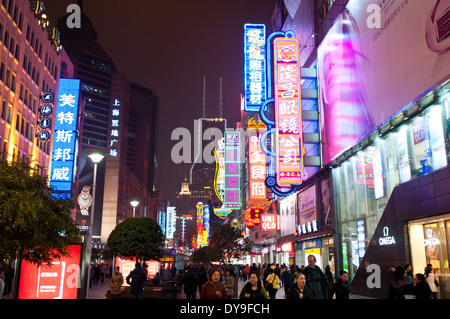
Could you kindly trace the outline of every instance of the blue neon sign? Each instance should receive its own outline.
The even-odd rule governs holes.
[[[244,103],[244,111],[249,112],[259,112],[260,108],[266,99],[267,98],[266,75],[266,30],[264,24],[244,24],[244,83],[245,94]]]
[[[50,182],[50,187],[54,190],[60,193],[60,197],[71,197],[72,183],[74,179],[74,165],[76,152],[75,148],[77,136],[77,127],[80,81],[77,79],[59,79],[59,90],[56,105],[55,127],[53,137],[53,148],[51,161]]]

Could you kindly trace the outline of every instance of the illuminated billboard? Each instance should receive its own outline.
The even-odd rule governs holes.
[[[276,160],[275,160],[277,184],[281,186],[288,187],[301,184],[303,180],[304,163],[303,162],[303,149],[301,95],[300,70],[299,57],[299,40],[293,37],[279,37],[274,40],[274,88],[275,110],[275,130]]]
[[[330,163],[399,113],[405,110],[435,87],[449,78],[450,52],[449,48],[450,38],[448,34],[449,18],[448,1],[408,1],[350,0],[341,14],[337,17],[317,50],[319,86],[321,136],[323,148],[322,156],[324,164]],[[371,6],[379,7],[378,17],[379,27],[368,26],[372,16],[366,10]],[[414,23],[410,22],[414,16]]]
[[[166,227],[166,238],[169,239],[173,239],[174,237],[174,229],[175,217],[176,213],[175,211],[175,207],[167,207]]]
[[[124,279],[129,275],[131,271],[135,269],[136,262],[134,257],[124,257],[116,256],[115,265],[115,267],[119,267],[119,272],[123,274]],[[147,270],[147,279],[152,279],[159,271],[159,262],[154,260],[150,260],[145,262],[145,263]],[[125,279],[123,285],[124,286],[129,286],[126,281]]]
[[[224,208],[235,209],[240,209],[241,204],[240,199],[240,132],[225,132],[225,191]]]
[[[196,206],[197,210],[197,248],[199,248],[203,247],[203,234],[204,226],[203,219],[204,209],[204,205],[202,202],[198,202]]]
[[[60,78],[59,83],[55,120],[55,125],[53,139],[53,146],[51,162],[50,181],[50,187],[56,191],[61,192],[60,196],[67,198],[71,196],[72,184],[74,180],[74,164],[76,160],[77,152],[76,148],[78,115],[79,92],[80,88],[80,80],[76,79],[66,79]]]
[[[50,265],[44,264],[39,266],[24,260],[21,265],[20,272],[18,299],[77,299],[78,288],[80,287],[80,267],[81,245],[76,244],[68,246],[69,256],[62,256],[57,260],[53,260]]]
[[[266,99],[267,95],[266,80],[266,51],[265,47],[266,29],[264,24],[244,24],[244,77],[245,95],[244,110],[247,112],[259,112],[261,106]]]

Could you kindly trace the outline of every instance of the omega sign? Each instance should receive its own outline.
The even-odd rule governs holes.
[[[383,229],[383,237],[379,237],[379,239],[378,241],[380,246],[386,246],[395,245],[396,243],[396,241],[394,237],[393,236],[389,236],[389,229],[386,225]]]

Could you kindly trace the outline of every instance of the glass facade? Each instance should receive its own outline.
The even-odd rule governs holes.
[[[335,203],[338,225],[337,231],[341,234],[341,245],[343,269],[349,272],[350,278],[354,276],[364,256],[365,251],[381,217],[391,194],[396,186],[409,180],[423,176],[448,165],[449,150],[448,152],[450,128],[450,94],[446,94],[436,103],[428,107],[415,117],[404,121],[396,130],[382,137],[376,138],[371,145],[359,151],[333,170],[333,176]]]

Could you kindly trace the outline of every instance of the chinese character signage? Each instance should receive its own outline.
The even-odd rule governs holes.
[[[275,131],[277,184],[281,186],[289,187],[293,185],[300,185],[303,180],[303,170],[304,166],[303,159],[302,116],[301,109],[301,91],[299,57],[299,44],[298,39],[294,38],[281,37],[274,40],[274,87],[275,109]]]
[[[244,73],[245,99],[244,110],[247,112],[259,112],[260,107],[266,99],[266,55],[265,42],[266,32],[264,24],[244,24]]]
[[[203,235],[202,242],[203,246],[208,246],[210,237],[210,211],[209,206],[207,203],[204,207],[203,214]]]
[[[255,206],[259,203],[262,205],[268,205],[266,188],[265,184],[266,174],[266,164],[267,160],[266,155],[261,149],[260,142],[261,135],[268,129],[263,122],[256,123],[252,117],[248,122],[249,144],[249,198]]]
[[[80,80],[76,79],[60,79],[59,84],[59,90],[57,100],[57,105],[55,126],[55,130],[53,138],[53,146],[50,177],[50,186],[57,191],[64,192],[69,198],[72,187],[73,176],[75,156],[75,148],[77,136],[77,127],[78,105],[80,84]]]
[[[203,217],[204,205],[202,202],[198,202],[196,206],[197,210],[197,248],[199,248],[203,247],[203,229],[204,231]]]
[[[240,132],[225,132],[225,193],[224,208],[236,209],[240,208],[240,141]]]
[[[120,128],[120,101],[116,98],[112,106],[111,115],[111,126],[110,135],[109,156],[112,157],[117,157],[118,155],[119,146]]]

